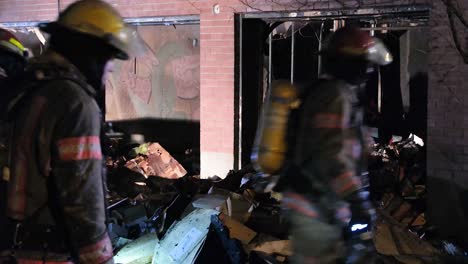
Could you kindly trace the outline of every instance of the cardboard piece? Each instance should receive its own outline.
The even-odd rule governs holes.
[[[213,205],[209,208],[215,209],[215,208],[230,217],[244,224],[248,219],[252,210],[253,205],[251,200],[247,199],[245,194],[243,195],[228,191],[223,189],[213,187],[208,191],[209,195],[201,196],[206,199],[224,199],[225,203]],[[202,201],[205,202],[204,200],[194,202],[194,207],[205,208],[203,204],[201,204]],[[207,198],[212,196],[214,198]]]
[[[374,244],[377,251],[381,254],[395,256],[399,255],[430,256],[437,256],[439,253],[432,245],[425,241],[420,239],[418,236],[399,226],[391,224],[385,221],[380,220],[376,222],[374,230]]]
[[[257,234],[256,232],[239,222],[224,214],[221,214],[219,218],[223,223],[229,230],[229,234],[231,238],[237,239],[239,240],[244,244],[249,244]]]
[[[236,193],[232,193],[231,192],[229,202],[230,200],[230,206],[231,208],[229,217],[242,223],[248,222],[247,221],[250,216],[250,213],[252,209],[253,204],[242,195]]]

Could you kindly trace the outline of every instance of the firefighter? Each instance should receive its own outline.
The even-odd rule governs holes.
[[[10,178],[8,184],[7,211],[8,223],[0,228],[0,263],[113,263],[113,250],[106,228],[105,198],[100,138],[101,122],[101,113],[95,97],[102,92],[105,74],[114,59],[128,59],[143,44],[137,42],[137,34],[128,27],[115,9],[104,1],[96,0],[81,0],[72,4],[61,13],[56,21],[39,25],[41,30],[50,34],[49,47],[44,54],[31,61],[23,78],[24,82],[21,86],[23,92],[10,108],[9,117],[15,123],[11,140]]]
[[[343,230],[349,225],[350,218],[362,220],[369,225],[375,212],[369,202],[366,194],[361,185],[360,175],[365,169],[363,163],[365,140],[362,122],[363,111],[359,98],[360,90],[364,85],[369,67],[373,65],[386,65],[392,61],[392,56],[378,39],[371,37],[368,33],[353,27],[343,27],[333,33],[322,53],[324,61],[324,74],[315,85],[308,87],[302,98],[301,106],[292,114],[288,123],[288,157],[277,189],[285,188],[283,203],[291,219],[294,254],[293,259],[294,263],[336,263],[344,260],[346,253]],[[354,263],[348,258],[347,263]]]
[[[17,81],[16,79],[22,74],[26,65],[28,53],[25,48],[21,42],[14,34],[9,31],[5,29],[0,28],[0,91],[2,95],[0,99],[0,109],[1,113],[0,116],[3,117],[5,109],[5,103],[8,96],[12,91],[13,84]]]
[[[4,212],[6,204],[1,202],[2,201],[6,200],[6,184],[4,178],[9,176],[4,174],[3,169],[7,164],[8,156],[8,147],[7,138],[8,130],[6,123],[2,122],[6,112],[6,99],[11,91],[12,84],[16,82],[17,77],[23,73],[26,62],[27,53],[24,46],[17,37],[8,30],[0,28],[0,92],[2,95],[0,98],[0,195],[0,212]],[[0,216],[0,227],[4,222],[5,218]]]

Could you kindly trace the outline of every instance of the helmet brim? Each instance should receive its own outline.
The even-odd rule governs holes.
[[[389,64],[393,62],[393,57],[390,52],[380,40],[376,38],[374,38],[375,43],[370,47],[369,47],[367,51],[366,58],[369,61],[378,65],[384,66]]]
[[[318,52],[317,51],[317,55],[328,57],[346,57],[351,58],[356,57],[356,58],[360,57],[372,63],[377,65],[384,66],[389,64],[393,62],[393,56],[383,43],[378,39],[374,37],[374,44],[366,49],[365,51],[359,54],[352,54],[338,51],[334,50],[330,50],[324,49]]]
[[[40,23],[37,25],[40,30],[46,33],[51,34],[55,32],[60,28],[57,22],[48,22],[46,23]]]
[[[83,34],[87,36],[96,38],[97,37],[92,34],[91,34],[77,30],[72,29],[65,26],[55,21],[54,22],[42,23],[38,24],[39,29],[44,32],[52,35],[59,32],[64,30],[73,32]],[[114,56],[116,59],[124,60],[128,60],[129,58],[129,54],[120,48],[119,45],[115,45],[115,43],[110,42],[104,38],[104,42],[107,46],[108,45],[116,50],[116,52]]]

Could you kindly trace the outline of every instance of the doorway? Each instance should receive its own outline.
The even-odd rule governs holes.
[[[258,120],[266,93],[274,80],[285,79],[299,86],[316,81],[322,73],[321,59],[319,53],[327,38],[333,31],[342,26],[352,24],[381,39],[395,56],[393,64],[375,69],[367,84],[366,103],[366,124],[372,128],[373,136],[382,142],[386,142],[396,135],[404,138],[413,133],[426,140],[427,107],[428,34],[429,7],[422,5],[378,8],[276,13],[272,12],[239,14],[236,18],[236,67],[235,114],[235,164],[239,169],[250,164],[250,156],[256,132]]]

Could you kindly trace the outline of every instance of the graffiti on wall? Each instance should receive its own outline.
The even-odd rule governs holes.
[[[138,30],[148,47],[148,52],[143,56],[132,60],[116,62],[114,69],[106,84],[106,119],[110,121],[143,118],[149,118],[199,121],[200,117],[200,61],[199,38],[199,25],[178,25],[176,26],[139,26]]]

